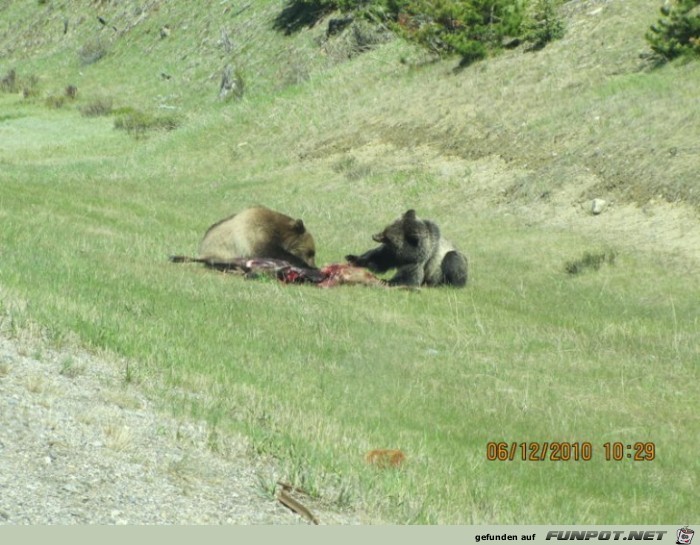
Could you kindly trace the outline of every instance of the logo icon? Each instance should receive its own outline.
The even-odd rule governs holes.
[[[690,529],[686,526],[677,531],[677,538],[676,545],[690,545],[695,533],[694,530]]]

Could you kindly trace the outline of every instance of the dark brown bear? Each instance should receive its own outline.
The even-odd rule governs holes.
[[[382,231],[371,238],[381,245],[359,256],[347,255],[346,260],[353,265],[367,268],[376,273],[382,273],[394,268],[398,269],[395,276],[387,282],[391,285],[418,286],[430,286],[449,285],[461,288],[466,285],[468,277],[468,262],[466,256],[460,252],[448,241],[442,238],[439,228],[434,222],[418,218],[414,210],[409,210]]]

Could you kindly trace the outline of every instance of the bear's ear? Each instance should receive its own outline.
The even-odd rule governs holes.
[[[414,239],[416,238],[419,227],[419,221],[416,216],[415,210],[411,209],[406,212],[402,218],[401,223],[401,227],[403,231],[405,239],[413,238]],[[411,241],[410,244],[416,246]]]
[[[388,240],[386,236],[386,231],[384,231],[379,233],[372,235],[372,239],[376,242],[382,244],[387,242]]]
[[[306,231],[305,226],[302,220],[298,219],[294,222],[293,226],[293,230],[298,234],[302,234]]]

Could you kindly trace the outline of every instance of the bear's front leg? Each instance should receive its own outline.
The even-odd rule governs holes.
[[[365,267],[376,273],[382,273],[396,266],[395,260],[393,255],[384,244],[374,249],[368,251],[359,256],[353,255],[347,255],[345,258],[349,264],[360,267]]]
[[[422,286],[425,275],[423,267],[419,264],[412,264],[410,265],[406,265],[398,268],[396,275],[388,281],[388,284],[392,286],[406,286],[417,287]]]

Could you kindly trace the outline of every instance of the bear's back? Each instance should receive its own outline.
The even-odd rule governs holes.
[[[315,243],[312,236],[304,227],[303,222],[264,207],[252,207],[226,218],[212,225],[206,232],[199,245],[198,258],[221,261],[239,257],[247,258],[262,257],[284,259],[299,265],[314,266]]]

